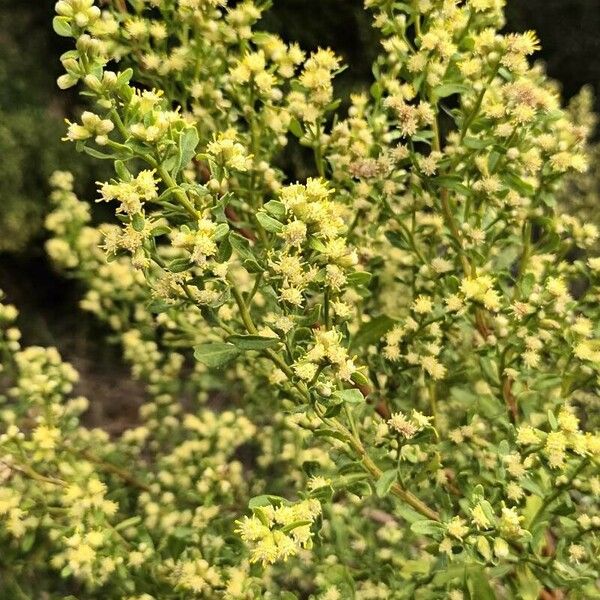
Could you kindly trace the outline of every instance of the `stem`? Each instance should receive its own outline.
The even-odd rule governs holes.
[[[528,528],[531,530],[541,517],[549,505],[556,500],[563,491],[571,485],[573,481],[585,467],[588,463],[588,459],[585,457],[569,477],[563,486],[557,486],[553,492],[546,498],[533,517]]]
[[[29,466],[27,465],[18,464],[1,461],[3,465],[4,465],[10,469],[20,472],[30,478],[41,483],[47,483],[64,487],[67,485],[65,481],[55,478],[42,475]]]
[[[531,222],[527,219],[523,226],[522,236],[523,244],[523,249],[518,269],[517,280],[515,283],[514,294],[515,298],[518,297],[518,289],[517,287],[523,276],[527,267],[528,262],[531,255]]]
[[[262,272],[257,274],[253,288],[247,298],[246,303],[250,303],[254,297],[259,287],[263,277],[263,273]]]
[[[179,203],[182,205],[194,220],[198,220],[199,214],[191,203],[183,190],[178,186],[176,182],[166,170],[161,166],[157,166],[158,171],[160,176],[168,187],[169,189],[173,189],[174,194]]]
[[[320,123],[317,123],[316,127],[314,145],[313,149],[314,153],[316,166],[318,173],[321,178],[325,178],[325,170],[322,152],[321,139],[321,127]]]
[[[343,435],[347,442],[359,457],[366,471],[376,479],[381,478],[382,472],[368,455],[359,438],[355,435],[336,419],[325,419],[315,403],[315,411],[321,420]],[[424,516],[432,520],[440,521],[438,513],[432,509],[410,492],[405,489],[400,484],[396,483],[391,486],[391,492]],[[272,349],[267,349],[265,353],[286,375],[291,382],[307,402],[311,402],[311,394],[307,387],[294,381],[294,374],[292,370],[282,357]],[[257,330],[247,306],[241,293],[234,284],[230,282],[232,294],[237,305],[244,325],[250,334],[256,334]]]
[[[452,235],[457,245],[463,270],[467,277],[471,276],[472,268],[464,252],[461,235],[452,210],[449,199],[448,188],[442,188],[440,200],[443,214],[446,224]],[[437,103],[435,107],[436,114],[433,123],[433,131],[434,135],[433,142],[433,147],[434,151],[441,152],[441,142],[438,118],[437,113]]]
[[[479,113],[485,94],[490,85],[496,76],[501,63],[499,60],[494,67],[490,76],[484,85],[478,96],[473,109],[465,121],[462,127],[460,137],[460,142],[463,141],[470,126]]]
[[[83,457],[98,466],[103,470],[116,475],[126,482],[143,491],[150,491],[150,487],[136,478],[124,469],[110,463],[105,462],[91,453],[91,452],[85,449],[82,453]]]
[[[448,197],[448,191],[446,187],[441,190],[441,201],[442,211],[448,227],[457,245],[460,258],[464,273],[468,278],[472,273],[472,268],[469,261],[465,255],[458,227],[454,218],[453,212]]]
[[[330,419],[327,423],[348,438],[348,442],[351,447],[360,458],[362,463],[365,468],[372,476],[376,480],[380,478],[383,473],[370,457],[361,442],[343,425],[335,419]],[[436,521],[440,521],[440,515],[409,491],[404,489],[400,484],[396,482],[392,486],[390,490],[393,494],[408,504],[418,512],[429,519]]]
[[[437,397],[436,384],[432,382],[429,386],[429,397],[431,414],[433,417],[434,426],[437,431],[438,423]]]
[[[324,320],[326,328],[331,328],[330,309],[330,298],[329,287],[325,287],[323,298],[323,302]]]

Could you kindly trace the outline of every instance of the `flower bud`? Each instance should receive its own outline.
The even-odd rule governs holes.
[[[508,544],[505,540],[501,538],[497,538],[494,542],[494,554],[500,559],[508,557],[509,553],[509,548]]]
[[[77,84],[78,78],[70,74],[64,74],[57,79],[57,85],[60,89],[64,90],[72,87]]]

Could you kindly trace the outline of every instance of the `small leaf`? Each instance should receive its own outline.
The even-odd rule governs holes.
[[[287,534],[297,527],[301,527],[312,524],[312,521],[308,520],[299,520],[291,523],[282,527],[282,532]]]
[[[153,237],[157,237],[168,234],[171,230],[168,226],[160,225],[155,227],[151,230],[150,235]]]
[[[489,146],[490,144],[489,140],[486,140],[469,137],[465,137],[463,141],[463,145],[468,148],[473,149],[480,150],[485,148]]]
[[[290,121],[288,129],[295,137],[300,138],[304,135],[304,133],[301,125],[297,119],[293,117]]]
[[[347,278],[348,284],[352,286],[368,286],[372,279],[372,274],[364,271],[356,271],[356,272],[349,274]]]
[[[116,84],[117,87],[121,87],[129,82],[133,76],[133,68],[128,68],[118,74]]]
[[[441,535],[445,532],[445,528],[443,524],[436,521],[430,520],[425,520],[421,519],[411,524],[410,528],[412,532],[418,535],[431,536],[437,536]]]
[[[235,251],[242,260],[255,260],[255,257],[251,249],[250,245],[249,240],[242,236],[234,232],[232,232],[229,237],[231,245]]]
[[[29,531],[21,540],[21,551],[24,553],[28,553],[33,546],[36,538],[35,531]]]
[[[130,181],[132,178],[132,176],[122,160],[116,160],[114,163],[114,168],[116,173],[120,179],[126,182]]]
[[[496,595],[491,586],[484,570],[480,568],[476,567],[468,569],[467,582],[471,598],[479,600],[496,600]]]
[[[422,515],[405,504],[400,503],[395,507],[395,512],[406,521],[409,523],[414,523],[414,522],[422,520]]]
[[[172,172],[173,176],[177,175],[181,169],[185,168],[194,157],[195,155],[195,150],[199,142],[199,135],[195,126],[191,126],[181,132],[179,136],[179,144],[177,160]]]
[[[470,190],[462,183],[463,179],[461,177],[453,176],[442,176],[435,178],[434,182],[437,186],[451,190],[459,193],[463,195],[468,196],[471,194]]]
[[[343,442],[347,442],[347,437],[343,434],[335,430],[331,429],[322,428],[314,431],[314,437],[330,437],[339,440]]]
[[[218,250],[215,256],[215,260],[219,263],[223,263],[228,261],[232,254],[233,249],[229,237],[225,237],[218,246]]]
[[[189,259],[185,258],[180,258],[172,261],[167,267],[168,270],[174,273],[178,273],[183,272],[189,269],[192,265]]]
[[[220,223],[216,228],[213,234],[214,241],[215,240],[220,240],[226,236],[229,232],[229,226],[225,223]]]
[[[141,213],[137,213],[132,216],[132,225],[134,230],[138,232],[142,232],[144,229],[145,225],[145,221],[144,217]]]
[[[339,403],[332,404],[328,406],[324,414],[324,418],[331,418],[335,417],[340,414],[341,411],[343,407],[343,403],[339,401]]]
[[[221,342],[211,342],[207,343],[201,344],[194,348],[194,358],[209,367],[219,367],[223,366],[235,358],[239,355],[239,351],[234,345]]]
[[[522,295],[526,298],[532,293],[535,282],[535,275],[532,273],[527,273],[523,278],[520,286]]]
[[[357,348],[379,342],[382,338],[395,324],[395,320],[385,315],[381,315],[374,318],[360,327],[360,328],[353,338],[351,344],[351,348]]]
[[[282,497],[275,495],[268,494],[264,494],[253,497],[249,500],[248,504],[248,508],[252,510],[258,508],[272,505],[274,503],[278,504],[282,503],[286,503],[286,500]]]
[[[438,86],[434,90],[434,94],[439,98],[444,98],[453,95],[458,94],[462,94],[468,92],[471,88],[465,84],[453,83],[449,83]]]
[[[408,250],[412,247],[404,235],[404,234],[398,231],[388,231],[384,233],[388,240],[394,247],[406,250]]]
[[[378,497],[382,497],[386,496],[389,492],[392,486],[395,482],[397,478],[397,470],[395,469],[384,471],[377,481],[375,485],[375,490]]]
[[[360,386],[368,386],[372,385],[368,378],[360,371],[355,371],[351,376],[351,380],[356,384]]]
[[[270,348],[277,345],[279,343],[279,339],[275,337],[271,337],[255,335],[232,335],[227,338],[227,341],[233,344],[242,351],[254,350],[259,351]]]
[[[277,220],[270,216],[265,212],[260,212],[256,213],[256,218],[260,225],[267,231],[276,233],[280,232],[283,228],[283,224]]]
[[[355,404],[364,403],[365,399],[362,393],[358,389],[352,388],[354,389],[348,389],[335,391],[332,396],[344,402]]]
[[[264,209],[276,218],[281,219],[285,216],[286,212],[285,205],[281,202],[276,200],[272,200],[264,204]]]
[[[371,96],[377,101],[381,99],[383,91],[380,83],[376,81],[371,85],[370,92]]]
[[[115,157],[111,154],[108,154],[100,151],[94,148],[84,145],[83,147],[83,151],[94,158],[102,160],[112,159]]]
[[[68,17],[64,16],[57,16],[53,18],[52,24],[54,32],[58,35],[64,37],[72,37],[72,29]]]

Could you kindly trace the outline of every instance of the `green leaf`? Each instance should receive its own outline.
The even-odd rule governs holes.
[[[489,140],[485,140],[476,138],[465,137],[463,141],[463,145],[468,148],[478,150],[483,149],[489,146],[490,144]]]
[[[370,93],[373,98],[378,101],[381,99],[383,91],[380,83],[376,81],[372,84],[370,89]]]
[[[132,178],[132,176],[122,160],[116,160],[114,163],[114,168],[116,173],[120,179],[126,182],[130,181]]]
[[[445,531],[445,526],[441,523],[431,520],[421,519],[413,523],[412,523],[410,528],[412,532],[418,535],[431,536],[436,536],[443,535]]]
[[[475,567],[476,568],[468,568],[466,572],[467,585],[471,598],[478,600],[496,600],[496,596],[494,591],[490,585],[487,575],[483,569]]]
[[[29,531],[21,540],[21,551],[24,553],[28,553],[33,546],[36,538],[35,531]]]
[[[532,293],[535,282],[535,275],[532,273],[527,273],[523,278],[520,286],[522,295],[526,298]]]
[[[395,508],[395,512],[407,522],[412,524],[423,519],[422,515],[408,506],[399,502]]]
[[[224,238],[229,232],[229,226],[225,223],[220,223],[216,228],[213,235],[214,240],[220,240]]]
[[[367,385],[372,385],[368,378],[360,371],[355,371],[351,376],[352,381],[356,384],[360,386],[362,385],[369,386]]]
[[[133,68],[128,68],[118,74],[116,83],[117,87],[121,87],[129,83],[133,76]]]
[[[100,151],[94,148],[84,145],[83,147],[83,151],[94,158],[101,160],[113,159],[115,157],[111,154],[108,154]]]
[[[394,247],[406,250],[410,250],[411,246],[409,242],[403,233],[399,231],[388,231],[384,233],[388,240]]]
[[[251,498],[248,503],[248,508],[252,510],[258,508],[272,505],[274,503],[278,504],[284,502],[282,503],[286,503],[286,500],[282,497],[275,495],[266,494],[262,494]]]
[[[328,406],[324,414],[324,418],[331,418],[335,417],[340,414],[341,411],[343,407],[343,403],[339,402],[339,403],[332,404]]]
[[[375,490],[378,497],[385,497],[389,492],[392,486],[396,482],[397,476],[397,469],[391,469],[382,473],[375,485]]]
[[[226,262],[230,259],[232,252],[232,246],[230,242],[230,237],[228,236],[223,239],[219,245],[217,253],[215,259],[218,263],[222,263]]]
[[[343,442],[348,442],[347,437],[343,434],[335,430],[325,428],[321,428],[314,431],[314,437],[330,437],[339,440]]]
[[[530,196],[534,194],[534,188],[516,175],[512,173],[507,172],[502,175],[505,183],[523,195]]]
[[[368,286],[372,279],[372,274],[364,271],[357,271],[348,275],[347,280],[349,285],[354,286]]]
[[[312,523],[312,521],[308,520],[299,520],[291,523],[282,527],[282,532],[287,534],[295,529],[295,528],[313,524]]]
[[[232,232],[229,237],[231,245],[235,251],[242,260],[256,260],[251,248],[249,240],[235,232]]]
[[[270,216],[265,212],[260,212],[260,211],[256,213],[256,218],[259,223],[265,230],[270,232],[279,233],[283,228],[283,224],[279,221]]]
[[[160,225],[155,227],[151,230],[150,235],[153,237],[157,237],[168,234],[171,230],[168,226]]]
[[[118,523],[114,528],[117,531],[121,531],[133,526],[137,525],[142,522],[142,517],[138,515],[137,516],[131,517]]]
[[[447,83],[434,88],[434,94],[439,98],[444,98],[456,94],[462,94],[468,92],[471,88],[465,84],[453,83]]]
[[[463,179],[457,176],[441,176],[434,179],[434,184],[440,187],[445,188],[450,190],[455,191],[463,195],[468,196],[471,194],[470,190],[462,183]]]
[[[141,213],[137,213],[132,216],[132,225],[134,230],[138,232],[142,232],[144,229],[145,225],[145,221],[144,217]]]
[[[185,258],[180,258],[172,261],[167,267],[168,270],[174,273],[178,273],[183,272],[189,269],[192,265],[189,259]]]
[[[335,398],[347,403],[356,404],[360,404],[364,403],[365,399],[362,393],[357,389],[353,388],[349,389],[335,391],[332,395]]]
[[[281,219],[285,217],[286,211],[284,204],[281,202],[276,200],[272,200],[264,204],[263,208],[272,215],[277,218]]]
[[[232,335],[227,338],[227,341],[235,345],[239,350],[246,351],[252,350],[259,351],[273,347],[279,343],[279,339],[275,337],[271,337],[256,335]]]
[[[54,32],[58,35],[62,37],[72,37],[72,30],[71,26],[69,22],[69,18],[65,16],[57,16],[53,18],[52,24]]]
[[[304,133],[301,125],[297,119],[293,117],[290,121],[289,126],[289,130],[295,137],[300,138],[304,135]]]
[[[194,157],[195,155],[195,150],[199,142],[199,135],[195,126],[192,126],[181,132],[179,136],[178,153],[177,162],[171,174],[175,177],[181,169],[185,168]]]
[[[363,324],[353,338],[350,346],[354,349],[379,342],[382,338],[395,324],[395,320],[385,315],[379,315],[367,323]]]
[[[195,359],[209,367],[221,367],[223,366],[238,356],[240,352],[234,345],[222,342],[210,342],[195,346],[194,351],[194,355]]]

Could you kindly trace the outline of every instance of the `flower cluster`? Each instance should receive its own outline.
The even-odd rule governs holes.
[[[288,558],[297,554],[301,548],[311,549],[312,545],[312,537],[311,526],[322,512],[319,500],[311,499],[291,504],[283,503],[275,507],[270,504],[253,508],[253,515],[237,522],[237,531],[245,542],[252,544],[251,562],[262,562],[263,566]]]

